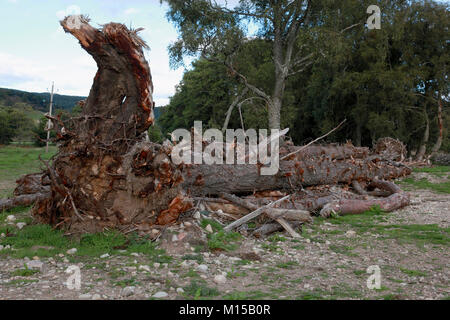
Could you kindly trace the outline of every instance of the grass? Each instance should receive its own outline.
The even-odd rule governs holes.
[[[337,225],[354,230],[359,234],[370,233],[381,235],[380,239],[394,239],[400,242],[409,243],[414,243],[420,246],[429,243],[447,246],[450,244],[450,228],[444,228],[434,224],[379,224],[379,222],[384,222],[389,213],[384,213],[377,208],[374,208],[359,215],[353,215],[341,216],[336,218],[328,219],[328,222]],[[333,251],[343,249],[345,248],[330,247]]]
[[[17,258],[31,257],[35,256],[42,257],[47,257],[54,256],[60,253],[66,254],[67,249],[76,248],[78,252],[73,256],[97,257],[107,253],[111,255],[118,254],[127,256],[133,253],[138,253],[142,254],[152,261],[162,263],[169,263],[172,259],[170,256],[166,255],[164,250],[157,248],[156,244],[145,238],[140,238],[137,234],[132,233],[127,236],[117,231],[110,231],[92,234],[85,234],[79,239],[65,237],[62,231],[52,229],[50,225],[37,224],[25,226],[21,231],[14,226],[0,226],[0,233],[4,233],[9,236],[0,239],[0,244],[5,246],[10,245],[12,249],[5,249],[0,252],[0,256],[11,256]],[[21,213],[29,208],[16,208],[13,210],[6,211],[0,214],[0,223],[8,215]],[[125,252],[121,251],[125,248]]]
[[[413,171],[414,172],[419,172],[430,173],[441,177],[447,173],[450,173],[450,166],[435,166],[431,167],[414,168]]]
[[[401,181],[398,183],[405,184],[406,184],[418,189],[428,189],[438,193],[449,194],[450,194],[450,181],[448,181],[441,183],[433,183],[429,182],[426,178],[423,178],[419,180],[415,180],[414,178],[406,178]]]
[[[35,270],[29,269],[25,264],[23,269],[21,269],[15,270],[12,274],[12,276],[17,276],[26,277],[31,276],[37,273],[39,273],[39,270]]]
[[[400,266],[400,270],[405,274],[412,277],[423,277],[428,275],[427,273],[422,271],[416,270],[412,270],[401,267]]]
[[[295,261],[289,261],[285,262],[279,263],[276,265],[278,268],[288,269],[292,269],[294,266],[298,266],[298,263]]]
[[[208,298],[217,296],[220,294],[218,290],[214,288],[211,288],[206,285],[206,281],[202,280],[203,279],[200,279],[196,280],[191,280],[190,284],[182,289],[184,289],[184,295],[187,297],[192,298],[195,300],[204,299],[208,299]]]
[[[236,250],[238,246],[237,242],[242,239],[242,237],[239,233],[233,232],[229,232],[219,231],[219,232],[211,234],[208,235],[208,246],[210,250],[220,250],[231,251]]]
[[[57,151],[57,146],[50,146],[49,153],[45,153],[45,148],[37,147],[24,147],[9,145],[11,146],[0,146],[0,181],[2,182],[0,185],[0,197],[12,196],[12,192],[15,187],[15,180],[24,174],[39,172],[42,164],[39,160],[39,154],[43,160],[49,160]]]

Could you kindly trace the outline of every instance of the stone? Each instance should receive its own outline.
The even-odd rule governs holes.
[[[34,270],[42,270],[44,265],[44,263],[38,260],[32,260],[26,263],[27,268]]]
[[[0,236],[2,238],[6,237],[5,233],[1,233]]]
[[[23,229],[24,226],[26,226],[26,223],[22,222],[17,223],[16,225],[19,230]]]
[[[205,229],[208,233],[213,233],[213,230],[210,224],[208,224]]]
[[[159,268],[160,267],[160,263],[155,263],[153,264],[154,268]]]
[[[184,289],[180,287],[176,289],[176,292],[182,294],[180,293],[184,293]]]
[[[16,221],[16,217],[13,215],[8,215],[6,219],[6,220],[8,223],[12,223]]]
[[[66,251],[66,253],[70,255],[72,255],[76,253],[77,252],[77,248],[72,248]]]
[[[135,287],[133,286],[129,286],[125,287],[122,291],[122,296],[127,296],[125,297],[133,295],[135,292]]]
[[[92,296],[92,300],[100,300],[101,299],[101,295],[99,294],[95,294]]]
[[[0,251],[3,250],[4,246],[2,245],[0,245]]]
[[[198,265],[196,269],[200,272],[203,272],[204,273],[208,271],[208,266],[203,264],[199,264],[201,265]]]
[[[192,216],[196,219],[199,220],[201,217],[200,212],[196,211],[198,212],[194,212],[196,213]]]
[[[149,266],[147,265],[140,265],[139,268],[139,270],[148,271],[146,272],[151,272],[151,270]]]
[[[189,264],[186,260],[182,262],[181,265],[184,269],[185,268],[189,267]]]
[[[175,233],[173,236],[172,234],[172,242],[177,242],[178,241],[178,237]]]
[[[107,253],[100,256],[101,259],[102,257],[102,259],[110,257],[111,256]]]
[[[184,224],[187,228],[188,227],[192,226],[192,223],[188,221],[184,222]]]
[[[168,293],[163,291],[160,291],[156,293],[152,296],[155,298],[164,298],[168,296]]]
[[[356,236],[356,232],[352,230],[348,230],[345,235],[347,236],[345,237],[350,237],[348,238]]]
[[[79,296],[79,299],[91,299],[92,295],[88,293],[84,294],[80,294]]]
[[[221,274],[222,275],[216,275],[214,278],[214,282],[218,284],[222,284],[226,283],[227,279],[226,281],[226,277]]]

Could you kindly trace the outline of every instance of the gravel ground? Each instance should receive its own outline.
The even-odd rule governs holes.
[[[315,223],[303,227],[302,239],[294,240],[285,235],[276,235],[264,240],[246,238],[240,241],[238,249],[233,251],[220,251],[200,250],[198,245],[187,238],[174,242],[170,236],[161,237],[162,246],[173,259],[167,263],[157,263],[143,253],[119,254],[93,258],[65,252],[49,257],[25,257],[21,260],[0,254],[0,299],[190,299],[194,298],[217,299],[448,299],[450,295],[449,249],[449,222],[450,194],[437,194],[427,190],[411,190],[412,204],[408,207],[392,213],[337,218],[325,220],[315,219]],[[366,271],[370,267],[380,270],[380,282],[378,288],[368,289],[368,278],[373,274]],[[80,268],[80,288],[69,288],[66,282]],[[24,275],[19,271],[24,269],[24,264],[36,270]],[[193,225],[184,229],[197,228]]]

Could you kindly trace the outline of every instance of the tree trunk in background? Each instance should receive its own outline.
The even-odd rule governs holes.
[[[438,152],[442,144],[443,138],[443,129],[442,106],[441,96],[439,92],[438,93],[438,127],[439,133],[436,142],[432,148],[431,153],[431,155],[433,155]]]
[[[426,110],[426,106],[424,109],[424,114],[426,123],[426,127],[424,133],[423,139],[418,151],[416,158],[417,161],[422,161],[424,157],[426,152],[426,148],[428,143],[429,137],[429,119]]]

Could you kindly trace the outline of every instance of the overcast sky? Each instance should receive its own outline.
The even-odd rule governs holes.
[[[69,34],[65,34],[58,21],[66,15],[79,12],[89,15],[94,26],[112,21],[123,23],[134,28],[141,27],[146,29],[139,34],[150,45],[150,50],[145,53],[150,65],[155,89],[154,98],[157,106],[166,105],[175,91],[175,86],[181,79],[184,69],[170,70],[167,46],[177,38],[176,30],[167,20],[165,16],[167,9],[166,5],[160,5],[160,0],[134,0],[130,1],[118,0],[57,0],[47,1],[25,0],[0,0],[0,81],[0,87],[36,92],[44,92],[50,87],[53,80],[59,94],[88,96],[97,67],[94,61],[80,46],[77,40]]]

